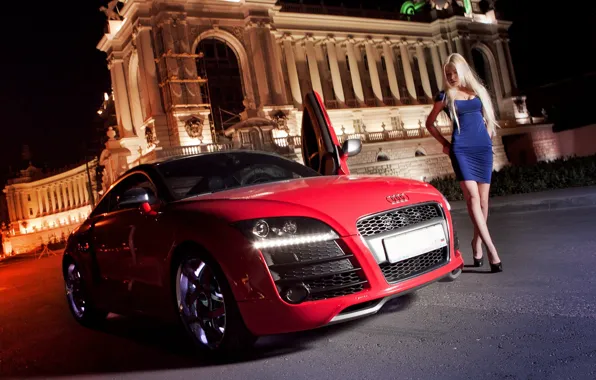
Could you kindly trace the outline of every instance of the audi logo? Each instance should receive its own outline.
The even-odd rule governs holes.
[[[408,196],[405,194],[401,193],[399,194],[395,194],[387,196],[386,198],[389,203],[394,204],[405,202],[409,200]]]

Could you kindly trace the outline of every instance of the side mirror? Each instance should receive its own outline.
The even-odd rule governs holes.
[[[348,155],[346,156],[351,157],[356,155],[360,153],[362,148],[362,142],[359,138],[357,139],[349,139],[345,141],[342,145],[342,149],[343,155]]]
[[[118,208],[122,209],[129,208],[139,207],[146,203],[150,205],[157,201],[156,197],[151,190],[146,188],[141,187],[137,187],[128,190],[121,195],[118,200]]]

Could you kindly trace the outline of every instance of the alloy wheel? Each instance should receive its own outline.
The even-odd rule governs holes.
[[[80,319],[83,318],[85,312],[86,302],[82,284],[82,277],[77,267],[74,263],[70,263],[67,270],[65,281],[66,294],[69,303],[75,316]]]
[[[176,289],[178,310],[185,326],[203,346],[213,350],[218,348],[222,342],[226,331],[226,311],[223,293],[216,275],[210,266],[198,258],[190,257],[182,261],[178,269]]]

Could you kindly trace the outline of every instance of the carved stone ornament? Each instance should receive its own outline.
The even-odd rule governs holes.
[[[188,135],[192,138],[197,138],[201,140],[202,140],[203,128],[203,120],[195,116],[190,117],[185,123],[185,128]]]
[[[155,140],[155,136],[153,130],[154,129],[150,127],[146,127],[145,132],[145,136],[148,147],[150,147],[154,146],[156,142]]]
[[[118,0],[112,0],[108,3],[107,7],[103,6],[102,5],[99,9],[100,11],[106,14],[108,20],[115,20],[120,21],[124,18],[119,14],[119,9],[118,11],[117,6],[120,1]]]
[[[277,129],[283,131],[289,132],[289,128],[287,124],[287,117],[283,112],[279,111],[278,112],[274,114],[272,118],[273,120],[277,125]]]
[[[236,27],[232,28],[232,33],[244,46],[244,28],[240,27]]]

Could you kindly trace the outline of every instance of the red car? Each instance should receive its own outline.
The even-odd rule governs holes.
[[[305,166],[273,154],[249,151],[227,151],[165,160],[132,168],[110,187],[86,221],[70,234],[63,258],[63,272],[69,309],[82,325],[98,324],[111,312],[122,315],[143,314],[181,322],[197,345],[213,351],[232,350],[251,346],[258,336],[311,329],[376,313],[388,300],[447,277],[452,279],[458,276],[463,265],[447,202],[440,192],[427,183],[384,176],[350,176],[346,158],[360,152],[361,140],[349,140],[340,146],[318,94],[310,93],[306,98],[302,129],[302,150]]]

